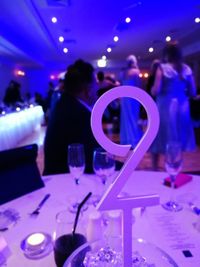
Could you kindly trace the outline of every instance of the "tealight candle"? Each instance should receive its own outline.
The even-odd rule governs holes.
[[[87,227],[86,234],[87,232],[87,239],[88,241],[92,241],[96,240],[101,239],[103,234],[102,229],[102,218],[101,213],[97,211],[93,211],[89,216],[89,221]]]
[[[36,248],[40,247],[43,243],[45,239],[45,235],[41,233],[33,233],[35,234],[31,234],[27,239],[27,244],[32,248]]]

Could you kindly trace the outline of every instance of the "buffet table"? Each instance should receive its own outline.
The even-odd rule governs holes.
[[[36,106],[28,108],[12,113],[10,113],[0,117],[0,151],[13,148],[22,140],[29,135],[36,129],[41,125],[43,118],[44,114],[41,106]]]
[[[1,233],[7,242],[10,248],[12,253],[7,262],[8,267],[24,266],[29,267],[55,267],[53,252],[41,259],[35,260],[31,260],[25,257],[20,247],[21,240],[29,234],[35,232],[41,232],[49,233],[53,238],[56,226],[55,217],[58,212],[62,210],[68,209],[70,200],[74,197],[79,197],[81,201],[85,195],[90,191],[94,193],[98,193],[104,188],[98,177],[94,175],[83,175],[78,190],[70,174],[57,175],[42,177],[45,183],[45,187],[1,206],[0,211],[10,208],[17,210],[20,215],[20,220],[12,227],[8,230]],[[177,198],[183,205],[183,210],[176,213],[169,212],[163,209],[160,205],[143,209],[138,208],[133,211],[135,218],[133,225],[133,235],[138,238],[142,238],[152,243],[161,248],[173,258],[179,267],[200,267],[200,233],[193,225],[199,218],[191,209],[187,202],[192,201],[198,206],[200,206],[200,198],[199,194],[200,182],[200,176],[193,176],[193,180],[187,184],[174,191]],[[163,185],[163,180],[166,176],[165,172],[159,172],[135,171],[122,191],[133,195],[158,193],[160,196],[160,202],[163,203],[169,199],[171,189]],[[40,213],[36,218],[32,218],[29,213],[34,210],[46,193],[51,193],[51,196],[42,208]],[[87,225],[88,215],[95,208],[91,205],[84,215],[82,219],[85,223],[81,223],[82,226]],[[184,255],[183,251],[189,251],[190,257]],[[70,228],[65,230],[70,231]]]

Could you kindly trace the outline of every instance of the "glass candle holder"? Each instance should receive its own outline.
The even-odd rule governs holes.
[[[21,243],[21,249],[23,250],[24,254],[27,258],[34,259],[38,259],[42,258],[46,256],[52,251],[53,247],[52,239],[50,235],[46,233],[42,232],[35,232],[30,234],[23,239]]]

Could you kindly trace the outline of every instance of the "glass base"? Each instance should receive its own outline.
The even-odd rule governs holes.
[[[68,209],[69,211],[70,212],[76,214],[78,209],[79,203],[77,202],[72,204],[71,204]],[[83,212],[87,210],[88,209],[88,205],[86,204],[82,207],[81,211]]]
[[[99,202],[100,201],[102,196],[100,195],[95,194],[91,196],[87,202],[88,205],[93,205],[95,208]]]
[[[176,212],[181,211],[183,208],[181,205],[174,201],[169,201],[163,204],[162,205],[163,208],[169,211]]]

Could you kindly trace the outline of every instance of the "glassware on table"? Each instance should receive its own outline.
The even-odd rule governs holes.
[[[68,146],[68,164],[70,172],[72,175],[77,186],[80,184],[80,178],[83,173],[84,173],[85,165],[85,159],[84,148],[83,144],[75,143]],[[70,207],[70,212],[75,213],[76,213],[78,206],[79,202],[77,201],[73,202]],[[86,208],[88,206],[85,206],[85,210]]]
[[[74,222],[75,220],[75,214],[70,214],[68,210],[63,210],[56,215],[56,231],[54,234],[54,257],[56,264],[57,267],[63,267],[63,265],[66,260],[71,254],[74,251],[80,246],[87,242],[86,238],[83,232],[85,232],[83,228],[83,224],[79,222],[79,224],[77,228],[77,233],[73,234],[72,234]],[[78,260],[77,258],[76,262],[76,264]]]
[[[83,144],[82,144],[75,143],[68,146],[68,164],[70,172],[74,177],[76,185],[77,183],[77,186],[80,182],[80,178],[83,173],[84,173],[85,167],[85,159],[84,148]]]
[[[105,246],[105,243],[103,239],[97,241],[85,243],[72,253],[70,257],[66,261],[63,267],[75,267],[74,263],[74,259],[81,255],[83,259],[79,266],[92,267],[96,266],[101,267],[122,267],[123,263],[122,250],[111,246]],[[133,239],[132,244],[133,249],[132,256],[132,267],[152,267],[156,266],[169,267],[178,267],[177,263],[164,251],[158,247],[140,238],[136,239]],[[83,258],[84,254],[86,256]],[[112,243],[115,244],[115,242]]]
[[[102,184],[104,185],[106,184],[109,177],[114,174],[115,168],[115,161],[112,155],[108,153],[108,152],[101,148],[98,148],[94,150],[93,157],[93,169],[95,173],[98,177],[100,177]],[[97,194],[93,194],[90,201],[95,207],[101,198],[101,195]]]
[[[21,248],[27,258],[37,260],[35,259],[40,259],[47,256],[48,255],[52,252],[53,246],[52,237],[48,233],[42,232],[34,232],[25,237],[22,241],[20,245]]]
[[[0,211],[0,232],[3,232],[9,229],[15,225],[18,221],[20,219],[20,215],[18,211],[14,209],[10,209],[10,208],[3,211]]]
[[[172,192],[171,199],[167,202],[161,205],[167,210],[177,212],[181,210],[182,210],[182,206],[177,202],[174,199],[174,194],[175,183],[176,177],[180,171],[182,167],[183,160],[182,157],[182,153],[181,144],[177,142],[170,142],[166,145],[165,160],[165,166],[166,170],[170,177],[171,186],[173,191]]]
[[[109,177],[114,174],[115,168],[115,161],[112,155],[108,153],[108,152],[101,148],[97,148],[94,152],[93,157],[93,167],[95,174],[96,174],[101,178],[101,182],[105,185],[107,182],[108,177]]]

